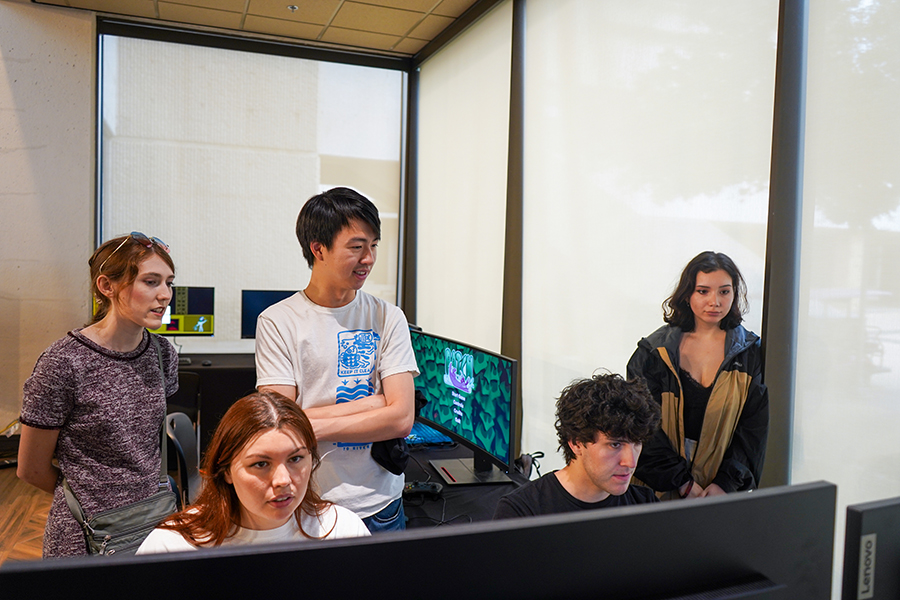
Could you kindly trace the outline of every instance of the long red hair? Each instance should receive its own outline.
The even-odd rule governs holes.
[[[223,416],[205,453],[200,471],[203,479],[203,487],[194,503],[167,519],[160,527],[176,531],[193,544],[204,546],[218,546],[235,533],[240,525],[240,503],[232,485],[224,478],[232,463],[244,447],[259,435],[273,429],[288,430],[298,436],[306,445],[312,459],[313,465],[306,493],[294,514],[300,531],[308,538],[318,539],[302,530],[301,514],[320,515],[332,504],[320,497],[314,486],[314,474],[320,463],[316,439],[310,421],[296,403],[276,392],[255,392],[236,401]]]

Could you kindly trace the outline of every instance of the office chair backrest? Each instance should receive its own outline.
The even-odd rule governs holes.
[[[197,439],[197,434],[189,417],[183,413],[175,412],[166,416],[166,426],[168,437],[172,441],[178,455],[179,471],[179,485],[182,501],[185,506],[193,502],[199,493],[202,482],[199,472],[199,451]]]

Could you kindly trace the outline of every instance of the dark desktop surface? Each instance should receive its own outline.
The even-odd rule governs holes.
[[[406,482],[434,482],[442,485],[440,497],[435,498],[428,494],[404,495],[404,507],[408,528],[423,528],[483,521],[490,521],[501,497],[515,490],[518,486],[527,482],[525,476],[514,472],[510,474],[511,481],[507,483],[447,486],[433,467],[429,464],[429,460],[452,458],[471,460],[473,451],[458,445],[437,447],[423,447],[410,450],[410,461],[404,473]]]

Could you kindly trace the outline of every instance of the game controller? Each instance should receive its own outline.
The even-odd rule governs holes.
[[[433,499],[438,499],[441,495],[443,487],[440,483],[434,482],[424,482],[414,481],[412,482],[407,482],[403,489],[403,494],[404,498],[427,496]]]

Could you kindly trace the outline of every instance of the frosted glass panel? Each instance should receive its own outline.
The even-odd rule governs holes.
[[[430,331],[494,351],[500,350],[505,224],[512,2],[504,2],[422,66],[420,80],[418,222],[417,324]]]
[[[897,2],[818,0],[810,5],[807,120],[800,314],[792,466],[792,482],[826,479],[839,485],[837,532],[842,540],[846,505],[900,495],[900,434],[900,270],[896,264],[900,253],[900,126],[900,38],[897,34],[900,6]],[[835,567],[839,578],[842,563],[838,560]]]
[[[364,289],[389,301],[395,302],[399,240],[400,167],[404,74],[396,71],[103,35],[102,142],[102,239],[135,230],[160,237],[170,245],[176,265],[176,285],[215,287],[216,336],[211,339],[179,339],[187,352],[253,351],[253,340],[239,341],[241,289],[301,289],[310,276],[294,232],[298,211],[309,196],[338,185],[353,187],[370,198],[381,211],[383,230],[378,261]]]
[[[527,16],[523,398],[524,404],[523,451],[544,450],[546,468],[562,466],[553,428],[555,398],[572,379],[589,376],[599,367],[622,373],[638,340],[662,325],[661,303],[670,293],[684,264],[703,249],[724,252],[735,260],[747,280],[751,309],[745,325],[760,333],[778,1],[748,0],[720,3],[697,0],[675,2],[600,0],[529,0]]]

